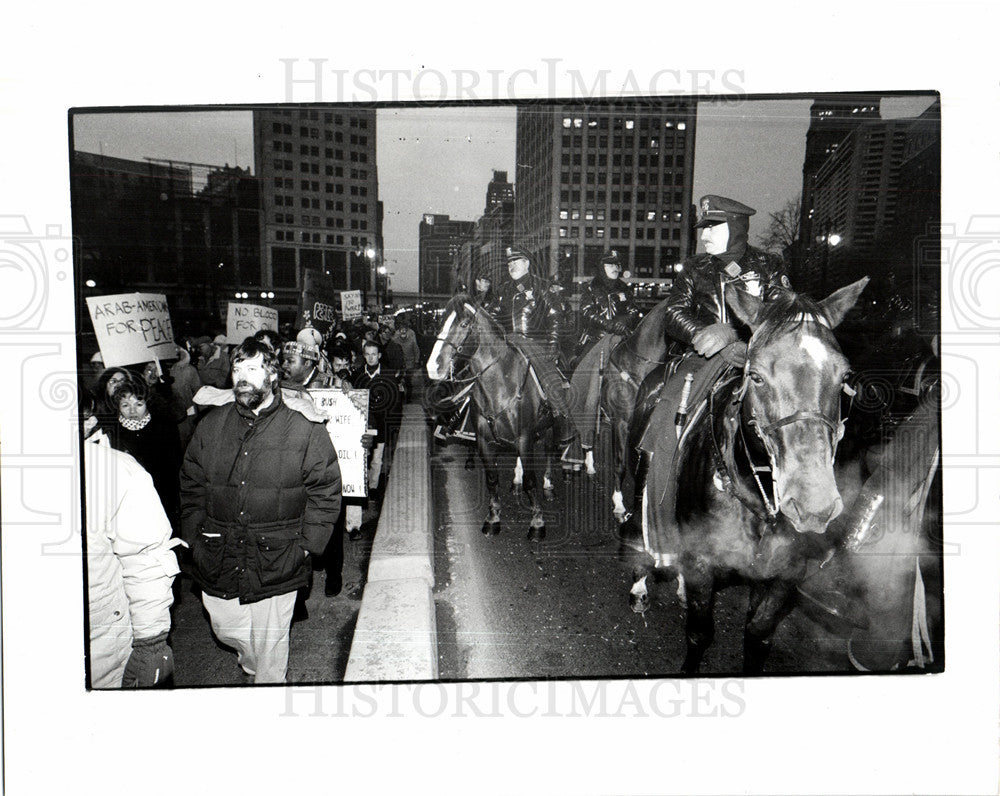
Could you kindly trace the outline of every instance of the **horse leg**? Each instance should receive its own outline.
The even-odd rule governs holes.
[[[629,513],[623,499],[623,486],[625,482],[627,463],[627,445],[628,435],[627,424],[620,420],[612,422],[613,436],[612,440],[613,450],[613,463],[615,475],[615,488],[612,495],[613,513],[615,520],[620,524],[626,521]]]
[[[759,674],[763,672],[763,668],[771,648],[771,637],[778,624],[791,608],[791,596],[794,591],[794,584],[788,580],[777,579],[770,581],[752,583],[750,601],[744,633],[744,651],[743,674]]]
[[[518,441],[518,450],[522,461],[526,463],[526,472],[524,478],[524,493],[529,502],[532,514],[527,537],[529,541],[540,541],[545,538],[546,530],[541,504],[538,498],[538,483],[539,455],[530,451],[531,442],[527,436],[522,434]]]
[[[546,444],[545,449],[545,465],[542,482],[543,486],[543,496],[546,501],[550,502],[555,499],[555,490],[552,478],[552,455],[551,434],[543,435],[543,440]]]
[[[500,533],[500,526],[499,475],[495,451],[483,432],[481,427],[477,436],[477,444],[483,464],[489,498],[489,504],[487,516],[481,529],[484,535]]]
[[[629,595],[629,606],[633,612],[643,614],[650,606],[649,588],[653,580],[654,566],[652,562],[646,561],[634,566],[632,572],[633,583]]]
[[[686,654],[682,667],[682,673],[691,675],[698,672],[704,654],[714,638],[714,620],[713,616],[715,589],[714,575],[710,565],[707,561],[699,559],[693,565],[684,569],[687,601],[686,622]]]
[[[524,473],[523,458],[519,455],[515,463],[513,478],[511,486],[511,492],[515,495],[520,495],[522,492]]]

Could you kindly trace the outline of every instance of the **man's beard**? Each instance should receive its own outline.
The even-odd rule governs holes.
[[[264,403],[269,394],[269,390],[264,388],[258,388],[248,382],[242,381],[234,385],[233,389],[236,401],[247,409],[254,410]]]

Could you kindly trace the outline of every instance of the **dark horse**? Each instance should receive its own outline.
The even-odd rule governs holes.
[[[532,540],[544,539],[546,531],[537,486],[542,481],[546,499],[554,496],[550,476],[552,418],[525,356],[507,342],[499,325],[467,295],[458,295],[451,300],[445,309],[444,320],[427,363],[427,373],[432,380],[445,379],[456,361],[463,361],[473,380],[471,395],[477,410],[477,444],[484,466],[490,498],[488,514],[482,528],[484,534],[500,532],[500,503],[498,491],[497,447],[504,447],[515,450],[524,468],[523,491],[530,503],[532,512],[528,536]],[[541,457],[536,451],[536,440],[543,439]],[[519,479],[515,472],[515,490]]]
[[[790,292],[765,303],[741,292],[730,293],[733,311],[752,331],[745,369],[717,385],[705,410],[693,414],[680,455],[676,506],[658,505],[654,494],[648,494],[644,511],[647,538],[661,539],[655,529],[674,528],[673,550],[650,550],[675,556],[687,603],[685,673],[696,673],[714,634],[713,607],[717,582],[735,573],[751,582],[751,598],[744,635],[744,672],[761,672],[774,629],[790,607],[795,588],[805,575],[808,560],[825,554],[827,526],[844,508],[834,475],[834,456],[844,430],[841,406],[850,369],[831,331],[854,305],[868,278],[841,289],[819,303]],[[670,464],[652,459],[649,474]],[[754,466],[770,466],[770,477],[761,474]]]
[[[646,315],[631,334],[609,350],[608,344],[602,339],[580,362],[578,368],[597,370],[602,368],[600,409],[609,420],[612,431],[612,444],[615,484],[612,498],[614,515],[619,523],[623,522],[630,511],[623,501],[623,486],[629,474],[635,473],[635,460],[630,454],[629,438],[636,398],[641,384],[648,374],[666,361],[668,347],[664,334],[664,319],[667,302],[661,302]],[[590,475],[594,473],[592,452],[588,452],[587,470]]]

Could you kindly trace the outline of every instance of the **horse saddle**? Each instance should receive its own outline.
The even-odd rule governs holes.
[[[651,456],[646,478],[649,523],[645,536],[645,544],[650,551],[660,554],[673,554],[679,550],[679,529],[676,517],[676,505],[680,471],[685,443],[689,437],[687,433],[707,407],[709,392],[732,371],[732,366],[719,356],[707,360],[692,353],[670,363],[639,443],[639,449]],[[683,394],[688,381],[690,385],[685,401]]]

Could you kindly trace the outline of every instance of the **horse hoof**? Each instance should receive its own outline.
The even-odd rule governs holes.
[[[527,539],[530,541],[541,541],[545,539],[546,533],[546,529],[544,525],[534,528],[536,527],[530,527],[528,532]]]
[[[512,483],[510,490],[511,494],[518,496],[522,495],[523,490],[521,485],[516,483]]]
[[[648,595],[640,595],[630,594],[629,601],[629,605],[632,611],[639,614],[643,614],[650,608],[650,601]]]
[[[543,489],[543,496],[545,500],[550,502],[555,500],[556,495],[553,487],[547,487]]]
[[[500,521],[494,522],[485,521],[482,527],[481,531],[483,535],[498,535],[500,532]]]

